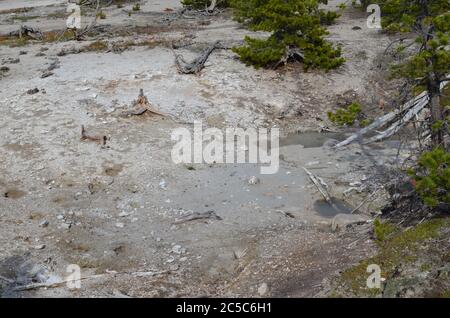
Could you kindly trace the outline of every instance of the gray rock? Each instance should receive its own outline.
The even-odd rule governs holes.
[[[259,287],[258,289],[258,293],[261,297],[262,296],[266,295],[269,289],[267,284],[266,283],[262,283]]]
[[[248,180],[248,184],[251,185],[255,185],[260,183],[260,179],[255,176],[253,176]]]
[[[44,228],[48,226],[49,225],[49,221],[48,220],[44,220],[40,222],[39,225],[40,227],[44,227]]]

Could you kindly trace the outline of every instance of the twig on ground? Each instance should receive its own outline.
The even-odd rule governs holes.
[[[180,224],[191,221],[203,219],[210,219],[221,220],[223,219],[219,216],[213,211],[209,211],[202,213],[196,212],[192,213],[175,220],[172,224]]]

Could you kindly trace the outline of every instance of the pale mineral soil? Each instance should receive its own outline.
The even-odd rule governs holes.
[[[218,40],[231,45],[238,43],[249,32],[232,21],[228,12],[216,16],[180,19],[168,24],[167,17],[179,6],[178,1],[142,1],[141,11],[130,16],[123,10],[131,10],[131,6],[104,8],[106,18],[98,23],[112,32],[95,37],[109,43],[149,41],[156,45],[130,47],[119,54],[112,52],[88,52],[58,56],[61,49],[85,47],[90,41],[68,41],[53,43],[32,43],[19,47],[0,46],[1,63],[11,69],[0,78],[0,191],[0,290],[6,297],[124,297],[233,296],[314,296],[320,290],[323,279],[371,254],[374,246],[367,233],[368,223],[358,230],[333,232],[330,225],[337,211],[324,211],[321,197],[301,167],[306,166],[330,185],[332,194],[339,198],[352,182],[364,182],[372,175],[372,162],[363,156],[358,146],[351,146],[342,151],[332,150],[321,134],[289,137],[282,141],[280,171],[273,175],[259,175],[259,166],[250,164],[176,166],[171,159],[171,130],[180,127],[191,127],[193,120],[202,120],[206,127],[280,127],[284,135],[296,131],[319,130],[327,126],[326,111],[335,107],[337,98],[350,90],[369,105],[377,105],[381,89],[369,74],[375,67],[375,61],[390,39],[367,27],[364,13],[351,9],[346,10],[336,25],[329,27],[331,40],[342,45],[347,63],[335,71],[303,73],[298,65],[276,70],[256,70],[242,64],[230,50],[215,50],[199,75],[182,75],[177,72],[172,51],[161,42],[186,41],[192,44],[176,51],[188,58],[194,57],[205,46]],[[66,20],[50,13],[66,11],[63,1],[3,1],[0,5],[0,35],[15,30],[21,23],[47,31],[64,29]],[[63,278],[68,264],[79,264],[83,275],[105,274],[84,280],[80,290],[70,290],[63,286],[16,292],[15,287],[33,282],[49,282]],[[152,104],[167,116],[120,117],[120,112],[135,100],[141,87]],[[342,223],[371,220],[382,204],[381,200],[364,206],[356,214],[337,217]],[[193,221],[177,225],[172,224],[181,214],[214,211],[222,220]],[[84,124],[89,132],[108,136],[107,147],[80,139],[80,126]],[[383,142],[371,150],[386,164],[394,162],[396,151]],[[148,26],[144,31],[117,36],[113,33],[137,26]],[[346,198],[350,209],[355,208],[368,193]],[[1,11],[26,6],[33,8],[25,13],[5,13]],[[41,78],[41,74],[52,64],[57,66],[50,77]],[[261,180],[252,186],[247,182],[254,175]],[[17,20],[18,15],[32,17],[25,22]],[[33,87],[41,91],[36,94],[26,94]],[[20,58],[19,63],[10,63],[11,59]],[[332,0],[330,8],[341,2]]]

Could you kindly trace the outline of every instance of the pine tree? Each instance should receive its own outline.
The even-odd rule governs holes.
[[[230,0],[231,5],[234,9],[235,17],[238,21],[248,25],[251,30],[271,32],[270,36],[266,39],[246,37],[244,46],[233,49],[240,57],[243,62],[259,67],[275,67],[293,57],[301,59],[306,69],[313,67],[321,68],[328,70],[339,66],[345,61],[341,56],[341,48],[334,48],[331,43],[327,42],[324,38],[328,33],[322,25],[331,23],[339,14],[332,12],[325,12],[319,8],[319,0]]]
[[[448,129],[448,121],[446,121],[446,113],[448,109],[444,109],[440,87],[443,81],[449,80],[450,62],[449,42],[450,34],[450,4],[448,0],[378,0],[382,14],[382,27],[389,32],[414,32],[417,36],[416,41],[418,49],[407,61],[394,67],[394,77],[410,79],[416,87],[425,87],[428,91],[430,99],[432,140],[434,146],[443,146],[444,136]]]

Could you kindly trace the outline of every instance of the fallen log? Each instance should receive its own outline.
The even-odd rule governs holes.
[[[360,130],[343,141],[335,145],[334,148],[345,146],[360,138],[365,134],[375,129],[383,126],[391,122],[400,115],[403,114],[401,118],[392,124],[389,128],[366,141],[365,144],[382,140],[391,136],[395,133],[415,116],[429,104],[429,96],[427,91],[422,92],[422,93],[406,103],[401,107],[376,119],[375,121],[366,127]],[[440,86],[441,91],[445,87],[448,81],[443,81]]]
[[[428,103],[428,99],[425,98],[420,101],[412,108],[408,111],[406,113],[401,119],[393,123],[389,128],[382,132],[377,135],[370,138],[364,142],[366,144],[382,140],[387,138],[391,136],[397,132],[410,120],[421,111],[425,108]]]
[[[211,45],[202,52],[199,57],[195,58],[192,62],[188,63],[184,59],[181,54],[175,54],[175,63],[177,68],[180,73],[185,74],[196,74],[203,69],[206,62],[211,54],[215,49],[219,48],[219,41],[218,41]]]
[[[337,148],[345,146],[362,137],[362,136],[375,129],[381,127],[395,119],[398,115],[405,111],[410,109],[423,99],[428,100],[428,95],[426,90],[412,100],[403,105],[400,109],[397,109],[378,118],[372,123],[366,127],[360,130],[343,141],[338,143],[333,147]]]

